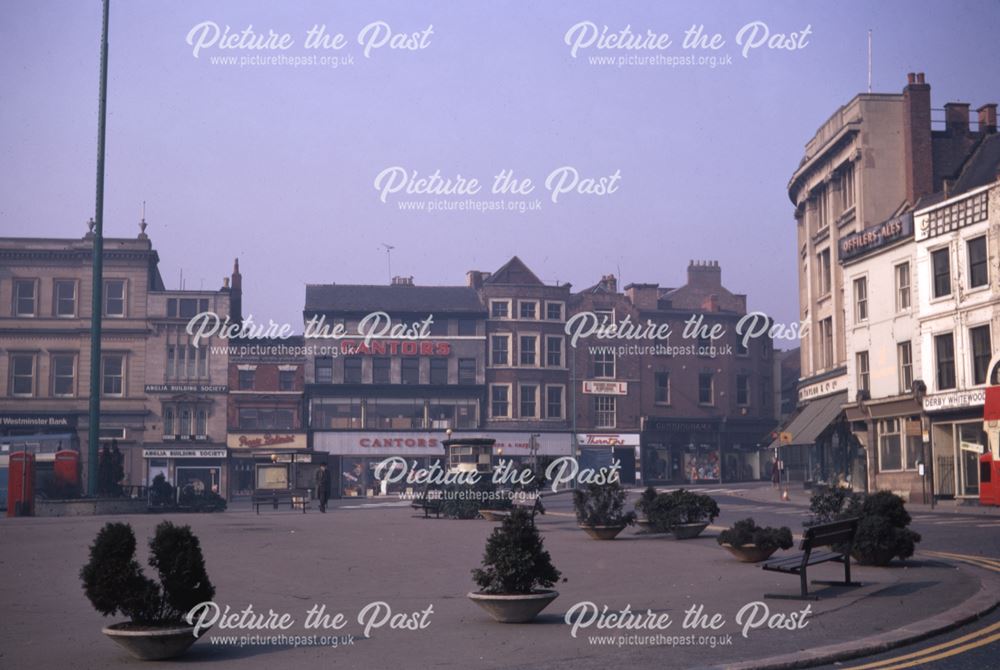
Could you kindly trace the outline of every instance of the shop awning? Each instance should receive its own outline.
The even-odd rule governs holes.
[[[847,393],[843,392],[814,400],[809,402],[790,423],[781,431],[791,433],[791,443],[780,446],[803,445],[812,445],[819,436],[842,411],[841,407],[847,401]],[[779,446],[776,441],[769,446],[773,448]]]

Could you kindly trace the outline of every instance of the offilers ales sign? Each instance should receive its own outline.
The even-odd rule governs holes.
[[[839,259],[843,261],[857,257],[902,239],[913,236],[913,218],[910,212],[882,223],[844,237],[839,242]]]

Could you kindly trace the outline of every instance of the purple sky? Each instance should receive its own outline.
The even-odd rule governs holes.
[[[807,141],[826,118],[866,86],[866,30],[874,29],[874,91],[900,92],[908,71],[926,71],[934,108],[956,99],[978,105],[1000,99],[1000,72],[991,53],[1000,16],[997,2],[755,2],[627,3],[401,2],[116,2],[112,3],[105,235],[136,236],[142,200],[167,286],[175,288],[182,269],[187,288],[216,288],[238,255],[244,276],[244,310],[259,318],[300,324],[305,283],[387,283],[384,242],[392,244],[392,274],[413,275],[418,284],[461,284],[467,269],[494,270],[516,253],[545,281],[569,281],[580,289],[619,269],[622,281],[680,285],[689,259],[719,259],[727,288],[749,294],[749,305],[785,322],[797,319],[794,225],[785,187]],[[0,2],[0,148],[0,234],[78,238],[93,212],[100,19],[99,0],[51,2]],[[534,180],[542,211],[510,213],[400,211],[396,195],[383,205],[373,185],[379,171],[397,165],[428,174],[475,176],[489,187],[494,174],[505,167]],[[694,22],[722,35],[734,64],[722,67],[590,65],[587,57],[623,55],[590,48],[574,59],[562,39],[572,25],[587,20],[619,30],[668,32],[674,43],[664,56],[685,56],[681,34]],[[292,34],[296,44],[285,55],[308,56],[303,37],[315,23],[344,34],[350,44],[335,54],[355,58],[345,67],[212,65],[209,57],[267,53],[205,49],[196,60],[185,36],[202,21]],[[552,205],[542,183],[553,168],[571,164],[587,177],[621,173],[619,190],[608,196],[567,195]],[[794,32],[812,24],[809,45],[802,51],[754,50],[746,60],[733,40],[741,26],[763,20],[772,32]],[[367,60],[355,40],[365,24],[383,20],[400,33],[434,28],[426,50],[375,50]]]

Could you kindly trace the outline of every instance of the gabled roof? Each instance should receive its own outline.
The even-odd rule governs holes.
[[[365,313],[375,311],[384,311],[390,313],[477,313],[486,311],[475,289],[462,286],[362,285],[332,284],[316,285],[306,285],[305,311],[329,311]]]
[[[484,284],[494,285],[503,284],[544,286],[544,283],[515,255],[497,271],[484,280]]]

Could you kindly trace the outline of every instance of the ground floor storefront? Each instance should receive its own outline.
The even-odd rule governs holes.
[[[935,495],[942,498],[978,499],[980,491],[980,458],[989,448],[988,438],[983,428],[983,410],[981,405],[974,405],[966,409],[929,412],[930,424],[930,439],[933,458],[933,475]],[[928,408],[927,397],[923,405]]]
[[[141,453],[146,466],[144,479],[146,486],[152,486],[157,476],[162,475],[167,482],[174,486],[179,495],[187,492],[198,496],[211,493],[226,497],[228,489],[228,453],[224,444],[205,443],[194,446],[178,446],[171,444],[145,445]]]
[[[641,435],[641,468],[643,483],[651,485],[736,482],[757,480],[763,477],[760,454],[766,437],[774,427],[774,421],[710,419],[667,419],[647,418],[644,423],[645,429]]]
[[[922,423],[922,406],[914,396],[901,396],[865,402],[859,406],[846,408],[845,413],[851,427],[853,436],[864,446],[867,459],[868,489],[873,491],[884,490],[891,491],[913,503],[929,503],[931,494],[930,469],[926,464],[930,456],[929,446],[925,451]]]
[[[572,435],[568,433],[538,433],[491,431],[462,431],[449,434],[445,431],[315,431],[312,436],[312,449],[327,459],[333,474],[333,496],[338,497],[366,497],[420,493],[421,485],[407,482],[407,474],[415,470],[435,468],[447,471],[467,462],[481,470],[494,468],[501,460],[512,462],[517,467],[540,466],[556,457],[572,455]],[[478,440],[483,438],[495,440],[487,452],[477,447],[457,445],[450,450],[445,447],[445,441]]]

